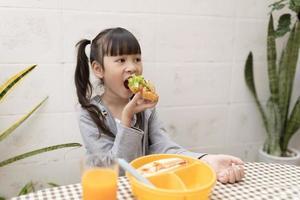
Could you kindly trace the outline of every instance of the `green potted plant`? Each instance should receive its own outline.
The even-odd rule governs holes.
[[[78,143],[67,143],[63,144],[59,144],[51,146],[45,147],[20,154],[4,160],[0,159],[0,172],[2,167],[4,167],[14,162],[39,154],[59,149],[64,148],[76,147],[80,147],[82,145]],[[37,65],[33,65],[26,68],[18,73],[14,75],[2,84],[0,86],[0,104],[2,102],[9,93],[9,92],[13,90],[16,85],[22,80],[31,72],[35,69]],[[23,123],[37,110],[39,109],[48,98],[49,97],[45,97],[42,101],[32,108],[28,113],[23,116],[13,124],[6,129],[0,132],[0,143],[10,135]],[[34,191],[33,183],[31,181],[23,187],[19,193],[21,195]],[[0,196],[0,200],[4,200],[5,198]],[[53,186],[56,184],[50,183],[48,184]],[[0,193],[5,192],[1,190]],[[4,185],[0,188],[3,189]]]
[[[279,10],[289,5],[290,12],[295,14],[286,13],[280,16],[278,26],[275,31],[274,26],[273,17],[272,12],[270,15],[268,27],[267,44],[267,60],[268,80],[270,92],[270,96],[267,101],[266,106],[262,105],[258,98],[254,81],[253,68],[253,56],[251,51],[249,54],[246,61],[244,72],[246,83],[255,100],[255,102],[262,117],[263,122],[267,135],[263,146],[259,153],[259,160],[267,162],[275,162],[291,164],[300,164],[300,152],[295,149],[292,149],[288,147],[291,138],[299,130],[300,124],[300,97],[298,97],[296,103],[292,105],[292,95],[296,69],[297,68],[300,42],[300,25],[299,21],[300,15],[300,0],[281,0],[269,6],[273,7],[271,12],[275,10]],[[280,57],[277,57],[276,46],[276,40],[286,34],[289,34],[287,40],[286,44],[281,51]],[[291,25],[291,21],[294,21],[293,25]]]

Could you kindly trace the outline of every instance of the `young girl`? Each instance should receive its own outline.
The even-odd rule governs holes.
[[[81,108],[79,120],[80,129],[84,144],[88,154],[96,154],[101,155],[108,163],[114,158],[123,158],[129,162],[138,157],[150,154],[161,153],[182,154],[194,157],[202,160],[208,163],[216,171],[218,180],[224,183],[228,182],[233,183],[242,179],[244,175],[243,161],[235,157],[227,155],[210,155],[191,152],[183,148],[170,140],[158,117],[155,107],[157,102],[151,102],[143,99],[140,92],[133,96],[132,92],[124,85],[126,81],[132,74],[141,75],[143,71],[140,46],[134,35],[124,28],[113,28],[104,30],[101,32],[92,40],[83,39],[77,43],[78,49],[77,63],[75,75],[75,81],[79,103],[81,104]],[[89,70],[89,61],[94,74],[99,80],[104,89],[103,93],[91,98],[92,94],[92,86],[89,80],[90,75]],[[86,46],[90,44],[90,57],[88,58],[85,53]]]

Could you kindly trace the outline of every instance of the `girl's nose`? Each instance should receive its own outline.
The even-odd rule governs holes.
[[[127,67],[126,68],[126,72],[128,72],[132,74],[136,73],[137,69],[137,68],[136,64],[132,63],[129,63]]]

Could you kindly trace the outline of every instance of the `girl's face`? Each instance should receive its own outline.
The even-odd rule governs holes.
[[[124,83],[132,74],[141,75],[142,73],[143,67],[142,69],[141,55],[139,54],[134,54],[132,55],[109,56],[104,56],[104,69],[101,77],[103,80],[105,88],[105,94],[111,94],[109,95],[115,98],[118,97],[120,98],[127,99],[132,95],[132,93],[129,89],[125,87]]]

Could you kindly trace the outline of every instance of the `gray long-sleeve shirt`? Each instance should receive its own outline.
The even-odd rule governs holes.
[[[121,123],[117,123],[108,109],[101,100],[100,96],[96,96],[92,99],[92,103],[97,106],[104,115],[106,119],[106,123],[115,136],[114,138],[101,133],[87,111],[81,108],[79,115],[79,127],[87,153],[91,155],[101,155],[102,158],[108,162],[115,158],[122,158],[129,162],[136,158],[144,155],[160,153],[177,154],[181,154],[198,158],[205,154],[195,153],[187,150],[172,141],[168,136],[162,124],[158,119],[157,113],[155,109],[147,109],[142,113],[143,127],[140,129],[133,127],[130,128],[122,125]],[[124,174],[122,170],[120,174]]]

